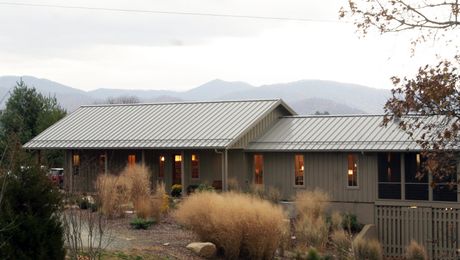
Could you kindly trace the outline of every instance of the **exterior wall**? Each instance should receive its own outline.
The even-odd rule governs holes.
[[[212,150],[189,151],[157,150],[82,150],[78,152],[80,156],[80,167],[78,176],[73,174],[72,163],[72,157],[73,151],[66,151],[65,156],[65,173],[64,184],[67,189],[76,192],[95,192],[94,186],[98,175],[104,173],[104,169],[99,169],[99,155],[107,155],[107,174],[119,174],[126,166],[128,162],[128,155],[133,154],[136,156],[136,163],[140,164],[144,163],[150,172],[151,176],[152,188],[159,181],[163,181],[168,191],[169,191],[172,185],[172,178],[174,155],[178,154],[183,156],[182,159],[183,166],[182,183],[185,188],[192,184],[199,184],[204,183],[212,185],[214,181],[222,181],[222,160],[221,155]],[[191,179],[191,155],[196,153],[199,157],[199,165],[200,179]],[[160,180],[158,176],[159,172],[159,156],[165,156],[165,174],[164,178]]]
[[[279,106],[269,113],[263,118],[252,128],[237,141],[233,144],[232,149],[241,149],[247,146],[249,142],[259,137],[263,134],[275,124],[280,118],[280,117],[284,116],[293,115],[281,106]]]

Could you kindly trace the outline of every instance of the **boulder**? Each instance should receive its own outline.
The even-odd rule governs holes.
[[[216,252],[216,247],[213,243],[209,242],[194,242],[187,245],[187,249],[188,249],[194,252],[200,256],[206,258],[211,258],[215,256]]]

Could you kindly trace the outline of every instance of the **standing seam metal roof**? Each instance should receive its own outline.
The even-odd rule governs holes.
[[[390,122],[387,126],[383,126],[383,115],[343,115],[341,116],[291,116],[282,118],[268,131],[262,136],[256,140],[252,141],[246,149],[250,151],[406,151],[410,150],[417,151],[422,149],[415,141],[422,133],[422,131],[417,131],[412,139],[407,133],[400,129],[398,124],[394,122]],[[435,116],[425,118],[429,122],[434,122],[431,120],[441,120]]]
[[[293,114],[296,114],[281,100],[274,100],[221,101],[205,102],[192,102],[120,105],[93,105],[81,107],[58,122],[24,145],[28,149],[69,149],[114,148],[225,148],[238,138],[266,114],[281,105]]]

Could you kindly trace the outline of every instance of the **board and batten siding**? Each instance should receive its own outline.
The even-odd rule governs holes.
[[[370,153],[356,153],[358,156],[358,187],[347,187],[347,171],[348,163],[347,159],[348,153],[321,153],[267,152],[265,153],[253,153],[251,157],[255,154],[262,154],[264,161],[264,173],[263,175],[265,187],[275,187],[280,190],[285,200],[292,200],[297,190],[302,190],[306,189],[311,190],[318,188],[329,193],[332,201],[339,202],[360,202],[373,203],[377,198],[377,155]],[[294,160],[296,154],[304,154],[305,182],[305,186],[294,186]],[[253,176],[253,164],[251,163],[250,171]]]
[[[279,106],[265,116],[253,127],[238,140],[232,145],[231,149],[239,149],[247,147],[248,143],[254,140],[259,137],[263,134],[275,124],[282,116],[287,116],[292,114],[283,107]]]

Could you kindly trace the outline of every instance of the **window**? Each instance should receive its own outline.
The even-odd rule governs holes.
[[[159,156],[159,168],[158,177],[159,179],[163,179],[165,174],[165,156]]]
[[[257,184],[263,184],[263,155],[254,155],[254,183]]]
[[[107,155],[103,154],[99,156],[99,173],[101,174],[105,174],[106,172],[106,156]]]
[[[134,154],[130,154],[129,156],[128,154],[128,165],[130,166],[134,166],[136,163],[136,156]]]
[[[400,154],[396,153],[382,153],[378,155],[378,194],[380,199],[401,199],[401,158]]]
[[[347,186],[350,187],[358,187],[358,178],[357,180],[358,174],[358,156],[355,154],[349,154],[348,157],[348,162],[347,181]]]
[[[194,179],[199,179],[199,156],[195,154],[192,154],[191,163],[191,178]]]
[[[405,156],[405,198],[408,200],[429,200],[429,193],[428,176],[427,174],[423,174],[421,170],[424,159],[419,153],[406,153]]]
[[[295,186],[303,186],[304,184],[304,156],[302,155],[295,155]]]
[[[80,160],[80,155],[75,153],[72,156],[72,163],[73,173],[74,175],[78,175],[79,174]]]

